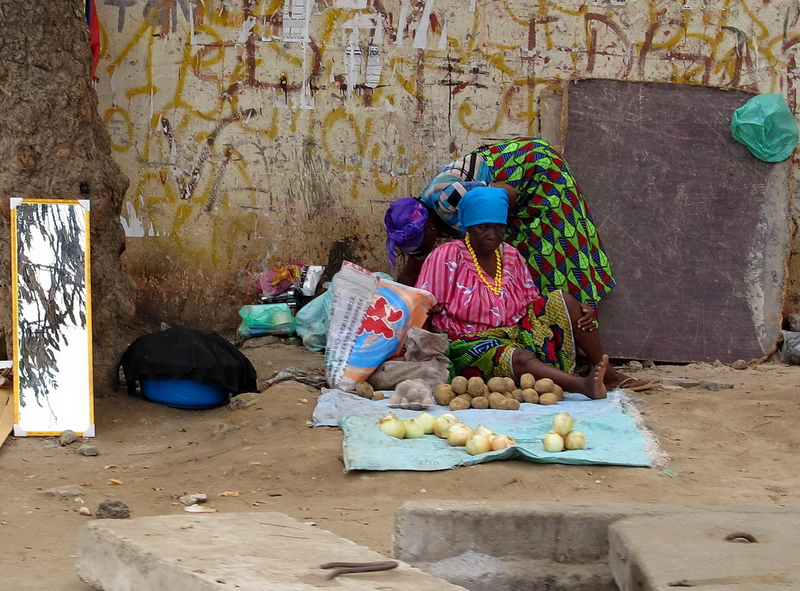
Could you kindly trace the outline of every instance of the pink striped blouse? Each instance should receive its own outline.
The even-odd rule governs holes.
[[[478,332],[491,328],[514,325],[522,318],[529,303],[541,297],[530,275],[527,265],[517,249],[505,243],[501,245],[503,266],[502,284],[503,289],[499,296],[492,292],[479,277],[471,255],[463,241],[455,240],[435,248],[423,264],[416,286],[433,294],[439,306],[439,311],[430,317],[434,327],[444,331],[462,334]],[[481,270],[491,284],[495,281]]]

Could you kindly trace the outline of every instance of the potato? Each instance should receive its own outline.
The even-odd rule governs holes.
[[[511,398],[518,401],[519,402],[524,402],[523,395],[522,396],[523,391],[522,389],[514,389],[514,390],[510,392]]]
[[[539,404],[546,405],[550,405],[557,404],[558,400],[556,395],[552,393],[544,393],[539,396]]]
[[[440,384],[435,387],[433,394],[434,399],[438,404],[443,405],[449,405],[449,404],[455,396],[455,394],[450,384]]]
[[[454,398],[461,398],[465,400],[469,403],[471,403],[471,401],[473,398],[474,397],[467,393],[463,393],[465,394],[460,394]]]
[[[467,378],[463,376],[455,376],[451,381],[450,385],[452,389],[455,394],[461,394],[467,392],[468,382]]]
[[[536,381],[533,375],[529,373],[521,375],[520,382],[520,388],[524,390],[526,389],[533,388]]]
[[[490,392],[499,392],[503,393],[507,391],[507,386],[505,378],[501,377],[491,377],[487,383]]]
[[[510,392],[516,389],[517,389],[517,387],[516,383],[513,378],[509,377],[505,377],[506,385],[506,391]]]
[[[473,396],[479,396],[483,394],[486,386],[482,378],[475,376],[468,379],[467,393]]]
[[[356,386],[356,395],[369,399],[373,399],[374,390],[371,384],[367,382],[359,382]]]
[[[377,391],[375,391],[373,395],[373,400],[379,401],[384,399],[385,397],[385,392],[381,390]]]
[[[485,409],[489,407],[489,403],[488,399],[484,396],[480,396],[472,398],[471,403],[472,408],[479,409]]]
[[[520,406],[520,403],[512,398],[508,398],[502,402],[500,406],[500,410],[519,410]]]
[[[555,385],[551,378],[543,378],[536,381],[533,387],[540,394],[552,392],[553,386]]]
[[[493,409],[499,409],[501,404],[507,399],[502,393],[494,392],[488,396],[489,407]]]
[[[558,401],[562,401],[564,392],[562,388],[558,385],[554,384],[552,392],[556,395]]]
[[[465,410],[470,408],[470,403],[463,398],[457,397],[450,402],[449,406],[450,410],[454,411],[459,410]]]
[[[402,398],[400,394],[395,392],[389,399],[388,401],[388,405],[392,407],[396,407],[400,405]]]
[[[420,402],[424,395],[424,390],[416,387],[412,387],[407,391],[406,396],[410,402]]]
[[[534,403],[535,404],[539,402],[539,395],[534,388],[528,388],[521,391],[522,392],[523,401],[529,403]]]

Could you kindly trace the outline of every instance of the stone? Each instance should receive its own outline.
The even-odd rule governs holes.
[[[66,487],[59,487],[41,491],[40,494],[46,497],[56,498],[62,501],[84,496],[84,492],[78,486],[70,486]]]
[[[246,403],[244,399],[240,397],[234,397],[229,400],[228,406],[229,410],[237,410],[245,407]]]
[[[628,368],[631,370],[635,371],[643,369],[644,365],[640,362],[635,360],[631,360],[628,364]]]
[[[789,314],[787,317],[788,326],[790,331],[796,332],[800,332],[800,314]]]
[[[699,386],[701,382],[698,380],[682,379],[665,379],[661,382],[664,386],[668,386],[686,388],[691,388]]]
[[[70,430],[64,430],[59,438],[59,442],[61,446],[65,446],[75,442],[80,438],[74,431]]]
[[[700,388],[712,391],[717,391],[734,388],[733,384],[713,382],[709,381],[700,381],[699,386]]]
[[[130,517],[130,511],[127,505],[120,501],[107,501],[109,500],[101,502],[95,514],[96,519],[126,519]]]
[[[99,455],[99,450],[96,446],[85,444],[78,447],[78,452],[85,456],[95,456]]]
[[[746,369],[748,366],[747,362],[741,359],[739,359],[731,364],[732,369],[741,370]]]
[[[190,505],[204,503],[206,502],[208,498],[206,494],[202,493],[198,493],[196,494],[190,494],[179,497],[178,501],[185,505]]]

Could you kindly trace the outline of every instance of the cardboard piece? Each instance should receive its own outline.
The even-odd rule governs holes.
[[[611,357],[672,362],[752,360],[764,357],[774,350],[780,336],[785,264],[790,252],[789,161],[773,165],[757,159],[731,136],[731,115],[753,95],[743,92],[677,84],[639,83],[605,80],[581,80],[568,85],[568,128],[564,154],[588,203],[610,261],[617,286],[598,305],[604,346]]]

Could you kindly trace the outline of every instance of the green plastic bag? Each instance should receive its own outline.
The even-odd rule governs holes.
[[[239,311],[242,321],[238,329],[238,333],[245,338],[264,336],[268,335],[275,336],[291,336],[294,332],[294,318],[288,304],[284,303],[272,304],[244,305]]]
[[[780,162],[791,156],[798,143],[798,127],[794,117],[781,94],[764,94],[755,96],[734,112],[731,124],[732,134],[735,139],[746,146],[753,155],[766,162]]]

